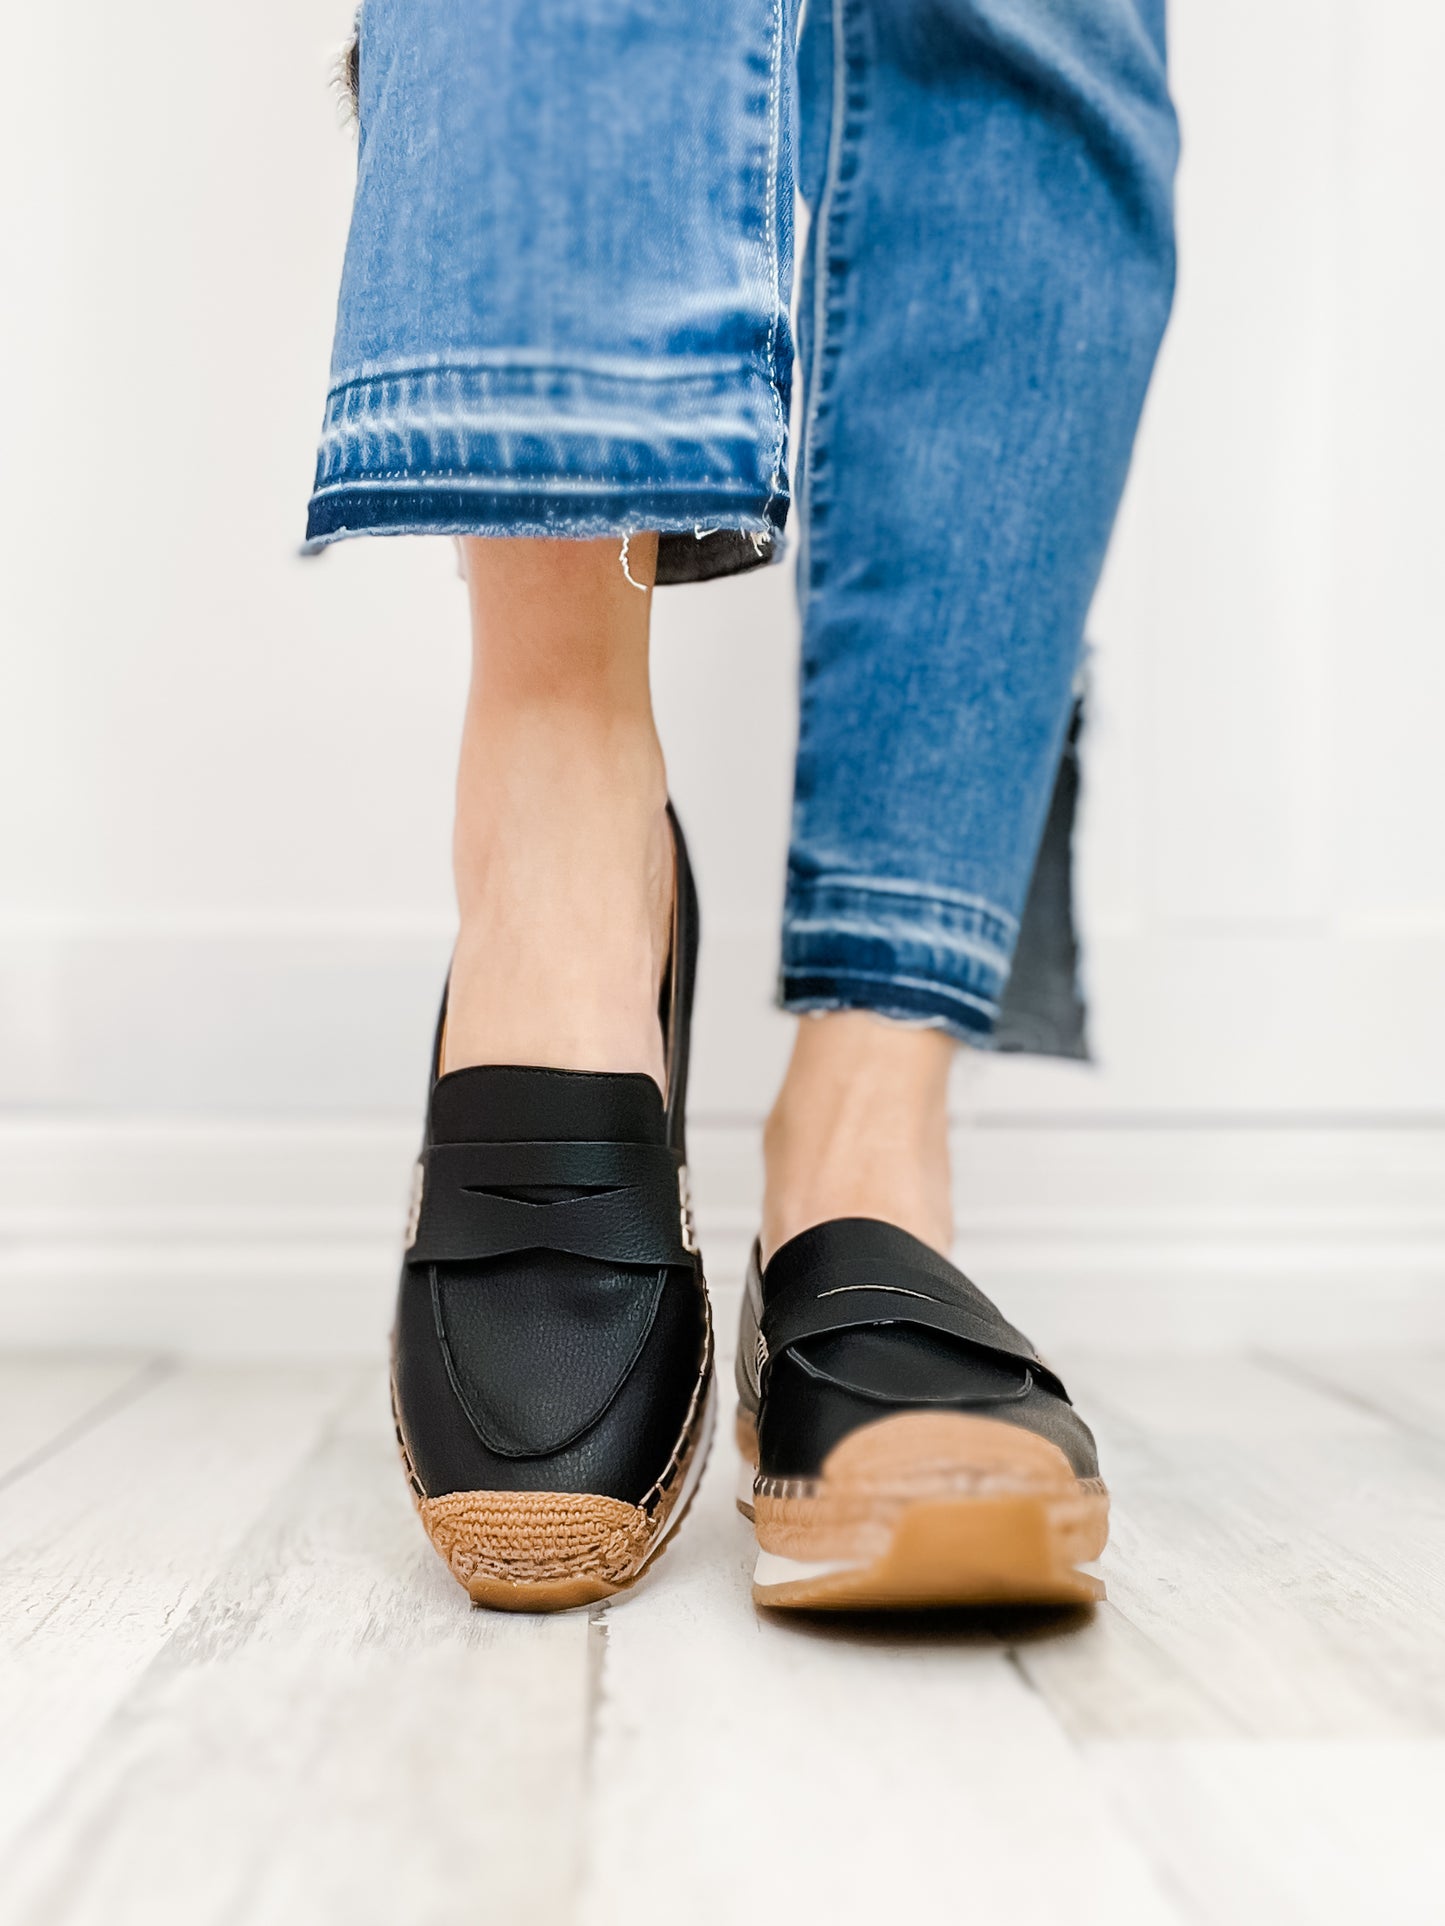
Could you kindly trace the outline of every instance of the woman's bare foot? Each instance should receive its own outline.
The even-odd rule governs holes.
[[[766,1185],[763,1224],[764,1261],[786,1240],[817,1224],[844,1216],[875,1217],[900,1226],[946,1255],[953,1230],[947,1128],[948,1075],[956,1047],[945,1033],[903,1025],[860,1011],[841,1011],[800,1019],[788,1072],[764,1131]]]
[[[474,657],[458,782],[454,864],[461,923],[451,973],[444,1069],[503,1063],[649,1073],[661,1084],[665,1070],[657,1000],[669,942],[673,882],[665,768],[651,710],[648,668],[649,587],[642,593],[622,573],[617,539],[598,542],[469,540],[462,545],[472,610]],[[638,536],[630,542],[630,573],[651,585],[657,538]]]

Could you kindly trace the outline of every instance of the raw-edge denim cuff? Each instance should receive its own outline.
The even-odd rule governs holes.
[[[909,885],[862,878],[791,878],[784,913],[782,962],[778,1001],[786,1011],[800,1013],[859,1008],[908,1024],[938,1028],[975,1047],[992,1047],[1018,925],[1006,911],[979,899],[912,890]]]
[[[718,357],[681,363],[564,366],[505,360],[488,364],[371,372],[336,384],[328,397],[306,530],[310,549],[355,535],[420,534],[523,535],[586,538],[650,529],[695,533],[724,529],[768,539],[781,533],[787,512],[786,469],[776,454],[778,404],[768,378],[746,362]]]
[[[758,538],[757,560],[770,560],[783,530],[782,504],[770,496],[719,498],[688,491],[673,497],[649,490],[548,493],[544,484],[535,492],[496,492],[482,484],[464,489],[420,485],[403,489],[364,482],[312,496],[308,508],[305,547],[313,551],[353,537],[408,535],[593,539],[645,531],[690,535],[728,531]]]

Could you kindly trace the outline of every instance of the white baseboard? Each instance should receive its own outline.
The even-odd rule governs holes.
[[[1084,1348],[1445,1345],[1445,1134],[1441,1126],[1159,1124],[999,1119],[959,1129],[958,1259],[1053,1354]],[[14,1117],[0,1124],[0,1346],[137,1346],[240,1355],[374,1351],[385,1342],[416,1121],[391,1115],[364,1121],[66,1120]],[[759,1183],[755,1130],[734,1122],[696,1123],[691,1152],[699,1225],[725,1328],[754,1226]]]

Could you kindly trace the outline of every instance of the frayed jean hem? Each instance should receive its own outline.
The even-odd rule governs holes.
[[[951,998],[946,988],[937,985],[847,973],[825,976],[783,974],[779,980],[777,1003],[784,1012],[800,1016],[855,1009],[911,1027],[943,1030],[958,1042],[986,1049],[993,1048],[997,1008],[989,1010]]]
[[[705,494],[697,491],[619,490],[564,488],[499,489],[482,479],[465,487],[433,485],[421,478],[405,487],[363,480],[315,492],[309,503],[305,545],[310,552],[352,537],[414,535],[585,539],[652,531],[698,537],[728,531],[753,539],[759,560],[771,557],[783,525],[778,503],[765,494]]]
[[[796,1013],[859,1008],[911,1025],[941,1028],[959,1040],[981,1047],[992,1047],[1018,924],[1007,911],[960,892],[930,892],[889,879],[842,876],[801,876],[793,872],[785,913],[779,1000],[784,1009]]]
[[[328,399],[308,517],[307,545],[314,548],[356,534],[461,534],[587,538],[649,530],[699,535],[726,529],[771,544],[787,517],[787,485],[771,458],[778,401],[772,382],[745,360],[725,357],[558,366],[526,357],[501,357],[485,363],[368,372],[336,384]]]

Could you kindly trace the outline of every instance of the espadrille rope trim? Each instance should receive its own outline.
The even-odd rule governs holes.
[[[650,1515],[660,1511],[656,1521],[659,1527],[667,1515],[661,1503],[675,1484],[686,1462],[690,1459],[693,1433],[703,1409],[713,1358],[713,1330],[710,1301],[704,1292],[704,1314],[705,1328],[702,1366],[694,1388],[677,1445],[668,1464],[659,1478],[640,1501],[639,1509]]]
[[[522,1584],[590,1576],[616,1583],[632,1573],[651,1534],[648,1522],[638,1508],[578,1493],[569,1504],[564,1494],[524,1493],[502,1495],[510,1502],[486,1502],[482,1494],[461,1493],[421,1503],[422,1515],[430,1536],[452,1570],[465,1580],[485,1576]]]

